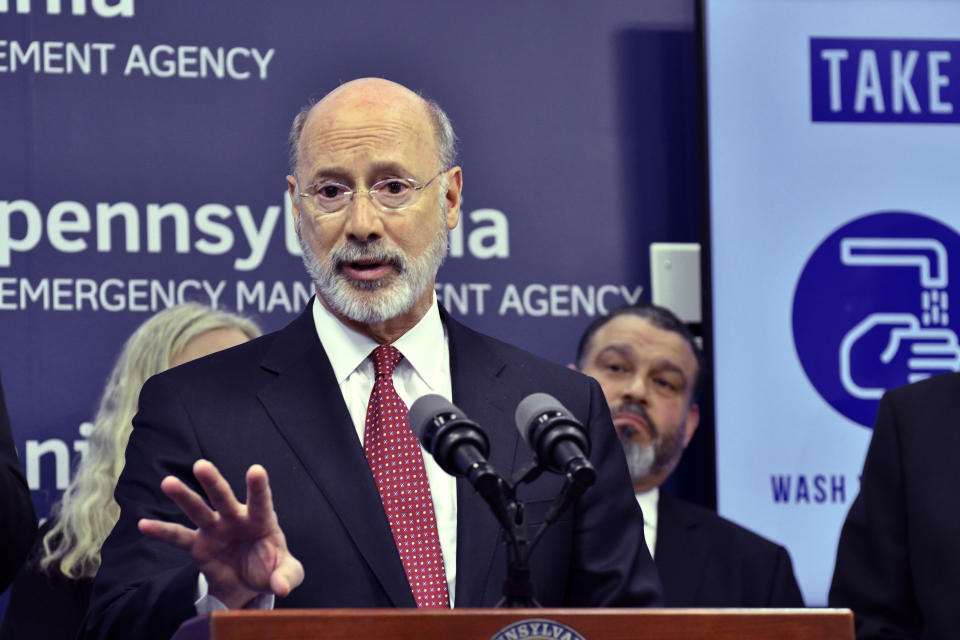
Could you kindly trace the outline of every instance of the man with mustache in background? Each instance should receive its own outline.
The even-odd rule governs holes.
[[[628,462],[636,496],[643,510],[645,536],[662,581],[665,605],[675,607],[799,607],[804,605],[786,549],[702,507],[660,491],[660,487],[675,468],[699,423],[699,408],[696,402],[702,367],[702,351],[688,328],[667,308],[643,304],[622,307],[592,321],[580,339],[575,368],[599,380]]]

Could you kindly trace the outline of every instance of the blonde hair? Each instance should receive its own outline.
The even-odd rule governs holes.
[[[173,359],[195,338],[208,331],[222,328],[237,329],[252,339],[262,334],[259,328],[252,320],[195,303],[186,303],[160,311],[145,321],[127,340],[107,381],[93,425],[86,452],[82,456],[76,473],[58,504],[53,507],[52,516],[56,517],[55,526],[45,535],[39,563],[42,570],[49,571],[55,565],[64,576],[73,579],[95,576],[100,564],[100,547],[118,520],[120,508],[112,496],[124,464],[124,453],[130,435],[141,387],[148,378],[169,368]]]

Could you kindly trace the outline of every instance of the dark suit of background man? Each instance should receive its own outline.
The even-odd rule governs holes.
[[[10,584],[31,546],[37,527],[37,523],[28,488],[21,469],[12,435],[2,387],[0,384],[0,499],[2,499],[2,511],[0,511],[0,592],[4,591]]]
[[[940,639],[960,636],[960,446],[960,373],[948,373],[887,392],[882,398],[862,472],[860,492],[852,504],[840,536],[829,602],[830,606],[848,607],[854,611],[857,638]]]
[[[512,413],[523,396],[540,390],[554,395],[587,425],[594,447],[590,454],[601,475],[596,485],[547,534],[534,554],[535,597],[546,606],[640,606],[659,603],[659,583],[642,535],[642,515],[630,491],[629,478],[600,389],[589,379],[467,329],[438,308],[433,290],[436,272],[446,252],[447,231],[457,225],[463,174],[454,164],[453,133],[443,112],[404,87],[381,79],[361,79],[342,85],[296,118],[291,136],[292,175],[287,178],[304,255],[318,295],[301,316],[283,330],[158,375],[145,384],[117,491],[122,516],[105,546],[83,637],[110,638],[168,638],[184,619],[215,606],[356,607],[413,607],[415,600],[363,448],[364,415],[374,382],[370,353],[379,344],[393,344],[404,356],[391,378],[406,404],[428,391],[444,394],[489,431],[492,464],[507,477],[532,458],[513,425]],[[455,606],[492,606],[500,599],[506,557],[495,519],[467,482],[446,476],[424,456],[446,581]],[[542,518],[561,485],[558,476],[546,476],[523,492],[531,524]],[[246,491],[246,505],[234,498]]]
[[[661,492],[659,487],[673,471],[699,423],[699,408],[695,401],[702,360],[699,345],[681,321],[667,309],[652,305],[626,306],[595,320],[586,330],[579,345],[576,368],[600,381],[625,452],[636,494],[644,513],[646,537],[662,582],[665,605],[677,607],[800,607],[804,605],[786,549],[704,508]]]

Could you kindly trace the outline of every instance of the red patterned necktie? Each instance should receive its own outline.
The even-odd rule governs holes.
[[[364,450],[378,489],[407,578],[419,608],[449,608],[448,591],[433,504],[420,448],[408,423],[408,409],[395,390],[391,374],[404,356],[392,345],[380,345],[370,354],[375,366],[375,382],[368,405],[365,423]]]

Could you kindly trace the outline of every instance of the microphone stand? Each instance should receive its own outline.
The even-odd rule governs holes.
[[[546,531],[593,483],[596,477],[592,467],[587,474],[578,466],[567,470],[563,487],[532,539],[528,538],[527,525],[524,518],[524,504],[516,498],[516,488],[522,483],[532,483],[546,468],[537,461],[521,468],[512,484],[498,477],[498,493],[496,506],[492,500],[496,498],[491,491],[480,492],[491,506],[503,529],[507,544],[507,576],[504,582],[502,599],[496,604],[496,608],[541,608],[533,594],[533,586],[530,576],[529,560],[534,548]]]
[[[502,480],[502,487],[508,518],[501,521],[507,544],[507,576],[503,585],[503,594],[501,600],[496,604],[496,608],[541,608],[533,594],[533,585],[530,578],[529,559],[532,546],[527,535],[527,527],[524,517],[524,504],[516,499],[516,481],[512,484]],[[531,475],[529,470],[524,475]],[[534,477],[540,474],[538,470]]]

